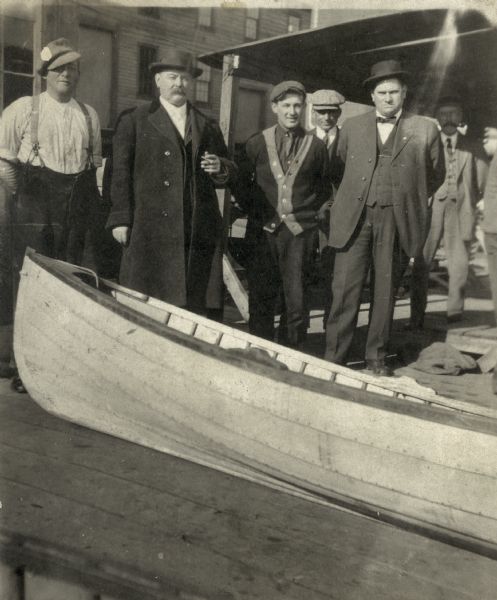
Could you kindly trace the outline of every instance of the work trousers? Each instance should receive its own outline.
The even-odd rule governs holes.
[[[351,240],[344,248],[336,250],[332,283],[332,303],[326,329],[326,345],[325,358],[336,363],[345,364],[357,324],[362,292],[368,273],[371,268],[369,325],[365,353],[366,360],[383,360],[386,355],[393,317],[395,291],[399,284],[400,278],[407,262],[407,257],[399,246],[397,230],[392,206],[381,206],[376,204],[372,207],[366,205]]]
[[[497,323],[497,233],[491,233],[485,232],[485,247],[487,255],[489,276],[493,301],[496,325]]]
[[[247,270],[249,289],[249,329],[252,334],[271,340],[274,338],[274,317],[279,307],[282,313],[278,335],[278,342],[297,348],[302,346],[306,335],[308,323],[306,293],[312,254],[315,247],[316,229],[307,230],[295,236],[283,223],[274,233],[261,231],[253,241],[251,254]]]
[[[470,242],[464,241],[461,234],[459,213],[456,201],[447,199],[440,200],[434,199],[431,209],[429,233],[423,249],[422,255],[415,257],[411,282],[411,322],[417,326],[422,326],[427,305],[428,283],[431,264],[442,239],[444,246],[447,263],[449,283],[448,289],[447,310],[448,316],[462,313],[464,306],[464,292],[469,272]]]

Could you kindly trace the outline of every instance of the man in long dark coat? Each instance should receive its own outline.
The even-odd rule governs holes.
[[[124,248],[120,274],[120,284],[199,313],[217,315],[223,301],[222,252],[223,235],[222,218],[215,190],[216,185],[225,185],[233,180],[236,170],[234,163],[226,159],[227,151],[219,126],[187,102],[187,91],[202,70],[193,65],[193,56],[181,50],[169,50],[161,61],[149,66],[160,92],[160,98],[123,116],[117,128],[113,143],[113,170],[111,186],[112,207],[108,222],[115,238]]]
[[[330,213],[330,245],[337,249],[332,286],[332,305],[326,332],[326,359],[340,363],[344,363],[353,338],[360,306],[362,288],[371,266],[372,303],[365,355],[367,367],[379,375],[391,375],[392,371],[385,362],[393,314],[395,288],[407,258],[416,256],[423,246],[427,233],[428,199],[444,180],[445,170],[443,150],[436,125],[428,119],[408,113],[403,108],[407,90],[406,83],[407,74],[396,60],[386,60],[373,65],[370,76],[364,83],[369,89],[376,109],[345,121],[342,128],[337,153],[345,167],[344,174]]]

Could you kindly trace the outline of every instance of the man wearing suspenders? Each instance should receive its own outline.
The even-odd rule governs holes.
[[[91,202],[96,199],[96,167],[101,165],[101,136],[98,116],[93,108],[74,99],[74,94],[79,78],[79,64],[80,54],[71,47],[66,39],[60,38],[48,44],[41,52],[42,63],[39,72],[46,79],[47,90],[40,95],[20,98],[4,110],[0,123],[0,178],[16,196],[9,214],[12,248],[11,252],[15,292],[25,250],[28,246],[43,254],[78,264],[82,261],[86,234],[88,229]],[[19,378],[15,376],[12,386],[19,392],[25,391]]]

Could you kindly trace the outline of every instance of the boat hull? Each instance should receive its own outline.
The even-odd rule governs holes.
[[[315,499],[329,499],[348,508],[410,527],[493,556],[497,547],[497,436],[493,419],[483,417],[359,389],[276,368],[240,352],[213,344],[205,331],[199,337],[162,324],[57,269],[57,264],[33,254],[25,256],[15,320],[15,353],[21,377],[34,400],[51,413],[88,427],[282,489],[296,491]]]

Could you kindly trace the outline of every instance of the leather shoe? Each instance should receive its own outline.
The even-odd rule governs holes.
[[[27,391],[20,377],[19,376],[15,376],[11,381],[11,389],[19,393],[27,393]]]
[[[415,322],[409,321],[408,323],[404,324],[403,329],[404,331],[409,332],[418,332],[423,330],[424,326],[422,322]]]
[[[369,359],[371,360],[366,360],[366,369],[372,371],[373,375],[388,377],[394,376],[394,372],[391,368],[387,366],[383,360]]]

